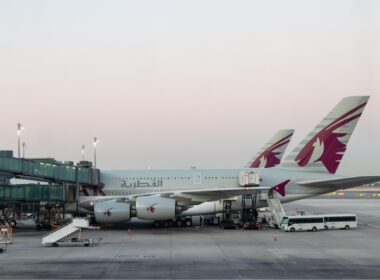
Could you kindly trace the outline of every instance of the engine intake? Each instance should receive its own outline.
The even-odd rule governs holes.
[[[176,201],[172,199],[155,196],[144,196],[136,198],[136,213],[138,218],[148,220],[166,220],[175,218],[176,206]]]
[[[94,212],[96,223],[103,224],[120,223],[128,221],[131,219],[131,205],[128,203],[124,203],[118,202],[114,200],[99,202],[94,205]]]

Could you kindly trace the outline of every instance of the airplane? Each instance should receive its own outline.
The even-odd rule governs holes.
[[[276,132],[265,144],[259,151],[258,153],[249,160],[245,166],[245,168],[271,168],[279,165],[289,143],[294,133],[294,129],[283,129]],[[212,213],[218,213],[223,211],[223,199],[218,201],[206,202],[194,206],[188,210],[183,212],[178,216],[185,217],[202,215]],[[163,225],[167,222],[168,225],[174,222],[179,226],[184,225],[191,226],[191,219],[177,219],[174,221],[170,220],[168,221],[155,221],[158,226],[162,224]],[[233,206],[233,212],[240,211],[241,206],[242,196],[237,196],[234,201]],[[89,196],[88,190],[84,187],[82,187],[82,192],[84,195]],[[99,193],[95,188],[95,196]],[[122,184],[126,184],[124,180]]]
[[[166,220],[173,219],[178,215],[196,205],[206,202],[221,200],[241,195],[256,194],[263,192],[273,192],[284,203],[310,197],[340,189],[350,188],[380,181],[380,176],[351,176],[335,175],[354,129],[368,101],[369,96],[352,96],[342,99],[324,119],[319,123],[293,151],[280,166],[267,169],[263,168],[211,169],[123,170],[101,171],[100,179],[103,184],[103,196],[81,197],[80,206],[94,213],[95,219],[98,223],[119,223],[128,221],[133,217],[149,220]],[[257,207],[265,207],[268,203],[264,200],[260,200]]]

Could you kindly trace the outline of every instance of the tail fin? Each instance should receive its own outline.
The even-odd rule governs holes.
[[[282,167],[303,167],[310,171],[335,173],[346,150],[346,147],[360,117],[368,101],[369,96],[352,96],[342,99],[326,117],[318,124],[284,161]]]
[[[277,132],[262,148],[246,165],[245,168],[268,168],[276,166],[280,164],[281,160],[294,132],[294,129],[285,129]]]

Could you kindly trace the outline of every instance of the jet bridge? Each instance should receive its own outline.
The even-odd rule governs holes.
[[[33,159],[13,158],[13,151],[0,151],[0,176],[4,180],[8,180],[12,178],[17,178],[63,184],[62,183],[78,184],[92,187],[96,187],[100,186],[99,175],[99,170],[88,166],[88,164],[79,164],[75,165],[71,162],[59,162],[53,159]]]
[[[13,157],[13,151],[0,151],[0,214],[7,217],[6,222],[13,225],[16,223],[16,215],[19,219],[22,213],[33,213],[37,218],[36,220],[38,225],[49,225],[56,220],[63,220],[65,215],[65,209],[69,206],[71,212],[80,213],[79,202],[79,189],[83,186],[96,189],[101,188],[99,176],[100,170],[91,167],[91,162],[83,161],[75,165],[71,162],[59,162],[51,158],[27,159]],[[24,179],[44,183],[22,185],[9,183],[12,178]],[[53,215],[61,218],[52,217]],[[43,214],[42,218],[39,213]]]

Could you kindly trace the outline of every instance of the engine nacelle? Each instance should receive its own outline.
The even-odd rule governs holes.
[[[114,200],[99,202],[94,205],[94,212],[95,218],[97,223],[104,224],[120,223],[128,221],[131,219],[131,205],[128,203],[124,203],[118,202]]]
[[[148,220],[166,220],[175,218],[176,206],[176,201],[172,199],[155,196],[144,196],[136,198],[136,213],[138,218]]]

